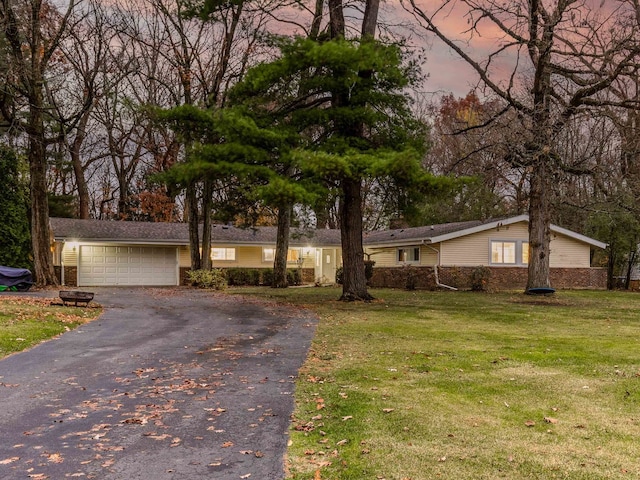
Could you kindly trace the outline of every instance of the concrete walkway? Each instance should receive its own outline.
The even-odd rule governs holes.
[[[60,480],[68,478],[133,480],[258,479],[283,479],[283,458],[287,445],[295,376],[306,356],[317,321],[307,313],[237,297],[187,289],[93,289],[96,301],[106,307],[102,317],[58,338],[0,361],[0,477],[4,480],[32,478]]]

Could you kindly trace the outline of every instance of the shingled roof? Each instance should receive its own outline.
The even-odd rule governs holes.
[[[421,242],[428,239],[450,233],[466,230],[483,224],[483,221],[469,221],[465,222],[458,222],[443,224],[438,224],[427,226],[368,232],[364,236],[364,243],[368,245],[389,244],[394,244],[398,243],[407,244],[407,242]]]
[[[188,223],[142,222],[106,220],[86,220],[62,218],[51,218],[50,222],[54,238],[61,241],[78,241],[136,243],[153,243],[171,245],[189,245]],[[277,227],[261,227],[241,228],[225,225],[212,225],[212,244],[223,244],[270,245],[276,243]],[[309,245],[340,246],[340,232],[336,230],[291,229],[290,244],[302,246]]]
[[[61,241],[78,241],[161,244],[170,245],[189,245],[188,225],[183,223],[141,222],[104,220],[85,220],[61,218],[50,218],[54,239]],[[515,217],[477,221],[458,222],[392,230],[366,232],[362,235],[364,245],[371,247],[399,246],[403,245],[436,243],[494,228],[498,228],[523,221],[528,222],[528,215],[521,215]],[[242,228],[226,225],[213,225],[212,230],[212,244],[217,245],[275,245],[277,227],[260,227]],[[292,228],[290,236],[290,246],[330,246],[337,247],[341,245],[340,231],[325,229],[300,229]],[[552,225],[550,230],[601,248],[606,248],[607,244],[574,232]]]

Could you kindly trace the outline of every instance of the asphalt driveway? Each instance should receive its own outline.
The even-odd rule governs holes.
[[[58,338],[0,361],[0,476],[3,480],[33,478],[61,480],[66,478],[171,480],[216,479],[280,479],[284,477],[283,457],[287,445],[295,376],[306,356],[315,327],[315,318],[301,311],[241,298],[187,289],[112,289],[94,289],[95,300],[107,308],[100,318]]]

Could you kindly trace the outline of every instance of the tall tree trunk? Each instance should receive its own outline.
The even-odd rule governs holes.
[[[363,39],[376,37],[375,36],[378,18],[380,0],[367,0],[362,24],[361,35]]]
[[[28,156],[30,168],[31,229],[31,233],[36,283],[41,286],[54,285],[58,283],[55,276],[51,251],[51,234],[50,230],[47,180],[46,176],[47,166],[44,129],[42,113],[42,91],[35,93],[31,98],[29,121],[29,152]]]
[[[86,137],[86,128],[89,118],[89,111],[82,116],[76,135],[70,149],[70,154],[75,177],[78,196],[78,205],[79,203],[78,216],[81,219],[90,219],[90,198],[88,185],[85,176],[85,171],[83,167],[80,151],[83,142]]]
[[[535,164],[531,173],[530,186],[529,221],[529,252],[528,279],[526,289],[541,287],[550,287],[549,273],[550,235],[550,206],[548,197],[550,186],[549,158],[540,158]]]
[[[329,0],[328,2],[330,18],[330,34],[331,38],[337,38],[345,36],[345,24],[342,0]]]
[[[203,195],[202,199],[203,217],[202,222],[203,226],[202,235],[202,269],[208,270],[212,269],[211,249],[211,237],[212,227],[211,223],[213,184],[210,179],[205,179],[203,183]]]
[[[287,257],[288,253],[292,208],[290,205],[280,205],[278,209],[277,230],[276,249],[274,261],[274,265],[273,288],[284,288],[288,287],[287,270]]]
[[[341,187],[342,196],[340,202],[340,219],[343,262],[343,292],[340,299],[346,301],[369,300],[373,298],[368,292],[365,271],[363,243],[362,198],[362,187],[360,178],[343,179]]]
[[[199,207],[196,183],[192,182],[186,187],[186,211],[188,219],[190,248],[191,264],[191,270],[200,270],[202,267],[200,251],[199,228]]]
[[[362,177],[344,177],[341,182],[340,214],[341,238],[343,261],[343,292],[340,299],[344,301],[369,300],[373,298],[368,292],[365,271],[363,242],[362,199]],[[361,31],[363,40],[373,39],[375,35],[379,5],[379,0],[367,0]],[[344,17],[341,3],[336,0],[329,0],[332,38],[344,36]],[[363,124],[352,124],[344,126],[350,134],[362,137],[365,135]],[[335,101],[336,105],[348,107],[351,102],[349,95],[337,94]],[[360,71],[360,77],[371,77],[372,71]]]

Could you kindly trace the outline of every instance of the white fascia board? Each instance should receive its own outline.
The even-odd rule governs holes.
[[[599,248],[606,249],[608,244],[597,240],[566,229],[552,224],[551,227],[551,231],[574,239],[591,245]]]

